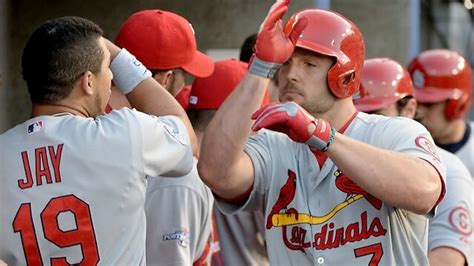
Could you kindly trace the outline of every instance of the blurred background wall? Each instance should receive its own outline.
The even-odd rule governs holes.
[[[31,32],[45,20],[66,15],[77,15],[93,20],[103,28],[107,37],[114,39],[121,24],[127,17],[138,10],[158,8],[174,12],[186,17],[193,25],[200,50],[208,53],[215,58],[237,54],[241,44],[247,36],[257,31],[269,8],[273,4],[273,0],[156,0],[115,1],[111,0],[72,0],[68,1],[50,0],[39,1],[27,0],[0,0],[0,133],[28,118],[31,110],[27,89],[21,77],[21,56],[23,47]],[[447,1],[443,0],[316,0],[293,0],[290,6],[289,15],[301,9],[317,7],[329,8],[346,16],[359,26],[365,38],[367,50],[367,57],[384,56],[391,57],[405,64],[420,51],[428,48],[443,47],[457,50],[471,60],[473,47],[472,34],[472,18],[470,9],[472,5],[470,0]],[[471,118],[474,118],[474,111],[471,109]]]

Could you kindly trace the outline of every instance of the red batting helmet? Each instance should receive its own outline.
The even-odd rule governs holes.
[[[374,58],[365,60],[363,67],[361,85],[359,90],[360,94],[360,98],[354,100],[354,103],[357,109],[364,112],[369,112],[379,110],[385,108],[403,98],[407,96],[414,96],[414,88],[409,74],[405,68],[397,62],[388,58]]]
[[[350,96],[359,89],[361,74],[365,53],[365,47],[362,34],[358,28],[349,20],[341,15],[331,11],[316,9],[308,9],[295,14],[291,17],[285,28],[286,33],[291,29],[296,19],[300,19],[304,17],[308,19],[307,25],[297,40],[296,46],[305,49],[336,58],[335,64],[329,69],[327,77],[330,90],[337,98],[345,98]]]
[[[469,63],[460,55],[457,52],[444,49],[427,50],[414,58],[410,64],[408,70],[412,77],[415,89],[415,96],[418,102],[423,103],[434,103],[447,100],[445,111],[446,119],[451,120],[464,117],[470,108],[472,94],[471,89],[471,68]]]

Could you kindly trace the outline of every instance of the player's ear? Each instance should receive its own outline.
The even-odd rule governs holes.
[[[93,73],[89,71],[86,71],[80,78],[80,86],[84,93],[85,93],[88,95],[92,95],[93,93],[93,88],[94,82],[93,77]]]
[[[405,106],[401,111],[401,115],[409,118],[414,119],[415,117],[417,107],[417,103],[415,99],[414,98],[410,98]]]
[[[164,87],[168,90],[168,86],[167,86],[171,81],[173,73],[173,71],[171,70],[166,70],[168,71],[163,71],[158,73],[155,75],[155,79]]]

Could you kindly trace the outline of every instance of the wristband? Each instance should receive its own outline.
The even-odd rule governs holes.
[[[325,141],[322,139],[314,135],[310,137],[306,143],[308,145],[313,149],[313,148],[323,152],[326,152],[333,141],[335,137],[336,133],[336,131],[334,127],[331,127],[328,139]]]
[[[258,76],[260,76],[266,78],[272,78],[281,66],[281,64],[263,61],[264,60],[259,59],[254,55],[252,58],[249,68],[249,72]]]
[[[332,144],[333,141],[336,133],[336,131],[334,127],[331,127],[331,134],[326,144],[326,146],[321,149],[322,152],[326,152],[331,144]]]
[[[125,49],[121,49],[121,50],[111,63],[110,68],[113,74],[113,81],[118,88],[124,95],[128,94],[134,90],[136,86],[144,80],[152,76],[150,71],[139,61],[130,53]]]

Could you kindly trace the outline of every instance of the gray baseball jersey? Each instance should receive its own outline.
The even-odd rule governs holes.
[[[270,131],[266,131],[250,138],[246,146],[246,151],[253,163],[255,170],[255,178],[253,190],[247,202],[240,206],[219,201],[220,208],[227,213],[258,208],[265,213],[267,249],[271,265],[427,265],[427,244],[428,222],[426,217],[388,205],[363,190],[352,182],[328,157],[320,170],[316,157],[306,145],[291,141],[286,135]],[[439,158],[431,137],[425,128],[416,122],[405,118],[390,118],[362,113],[358,113],[343,133],[352,138],[380,148],[393,150],[421,158],[431,163],[438,171],[444,180],[445,169]],[[353,158],[364,164],[364,158]]]
[[[436,215],[430,219],[428,250],[430,251],[438,247],[446,246],[457,250],[464,255],[469,265],[473,265],[474,251],[473,245],[472,220],[474,209],[474,200],[473,198],[474,184],[469,172],[461,160],[453,154],[439,148],[439,153],[447,168],[446,174],[447,192],[444,200],[439,204]]]
[[[470,172],[470,173],[474,180],[474,122],[472,121],[470,122],[469,123],[470,129],[470,133],[469,138],[462,148],[461,148],[455,153],[461,160],[466,166]]]
[[[1,181],[0,222],[0,257],[10,265],[47,265],[61,263],[92,265],[145,265],[145,217],[144,206],[146,187],[146,177],[159,175],[182,176],[190,171],[193,161],[188,135],[184,126],[178,118],[170,116],[156,117],[125,108],[94,119],[65,114],[35,117],[0,135],[0,177]]]
[[[181,178],[171,178],[163,177],[149,178],[145,204],[145,208],[147,224],[146,244],[147,256],[147,265],[191,265],[197,261],[209,264],[211,259],[212,229],[212,208],[214,201],[211,191],[200,179],[197,172],[196,163],[190,173]]]
[[[219,240],[221,249],[221,254],[224,265],[229,266],[262,266],[269,265],[269,262],[264,239],[265,230],[264,225],[265,220],[262,211],[244,211],[231,215],[225,215],[215,207],[214,210],[214,215],[219,236]]]

